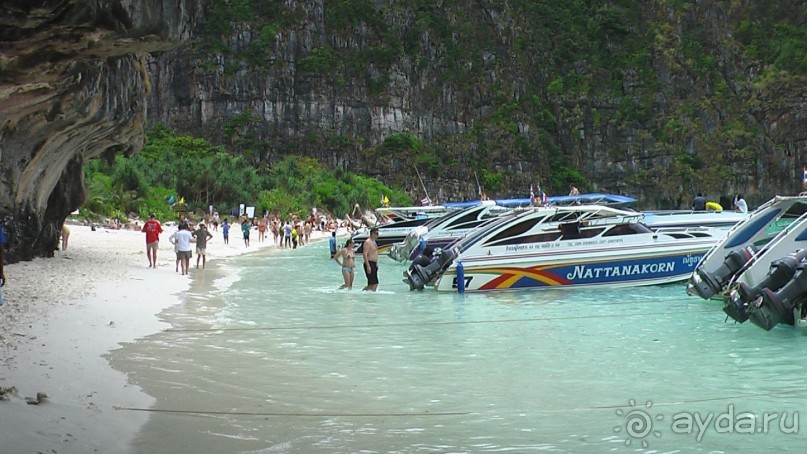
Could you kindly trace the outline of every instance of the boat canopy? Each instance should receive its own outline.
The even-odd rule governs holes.
[[[546,204],[555,205],[592,204],[618,206],[627,205],[636,202],[636,199],[628,196],[620,195],[596,193],[589,193],[576,196],[551,196],[547,198]],[[497,199],[494,201],[496,205],[513,208],[516,207],[525,207],[530,205],[530,198],[511,198],[509,199]],[[443,206],[450,208],[467,208],[475,206],[481,203],[478,199],[473,201],[443,203]]]

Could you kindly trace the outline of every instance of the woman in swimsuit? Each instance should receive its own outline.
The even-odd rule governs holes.
[[[346,288],[351,291],[354,278],[354,270],[355,264],[353,240],[349,239],[341,250],[334,256],[334,260],[341,268],[344,280],[344,284],[338,288],[342,289]],[[341,263],[339,260],[340,256],[342,259]]]

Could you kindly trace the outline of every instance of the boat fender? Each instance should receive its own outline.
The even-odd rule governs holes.
[[[710,201],[706,203],[705,207],[708,212],[710,210],[719,212],[723,211],[723,207],[718,203],[716,202]]]

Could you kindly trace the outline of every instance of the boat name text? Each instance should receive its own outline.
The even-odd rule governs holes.
[[[575,266],[571,273],[567,273],[566,277],[568,280],[591,279],[607,278],[645,274],[668,273],[674,272],[675,268],[675,262],[664,262],[660,263],[655,263],[614,266],[598,267],[590,267],[585,265]]]

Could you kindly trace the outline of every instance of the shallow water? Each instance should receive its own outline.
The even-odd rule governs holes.
[[[803,451],[805,441],[798,412],[807,408],[806,332],[783,326],[767,333],[753,326],[726,323],[719,304],[685,296],[684,284],[617,290],[558,290],[466,295],[410,292],[400,277],[406,266],[381,258],[379,293],[336,290],[342,281],[338,266],[327,258],[327,245],[322,243],[295,250],[264,253],[231,259],[194,276],[194,282],[183,302],[160,315],[175,328],[128,344],[110,354],[111,363],[157,400],[133,450],[140,452],[606,452],[718,452]],[[356,288],[364,286],[364,275],[356,275]]]

